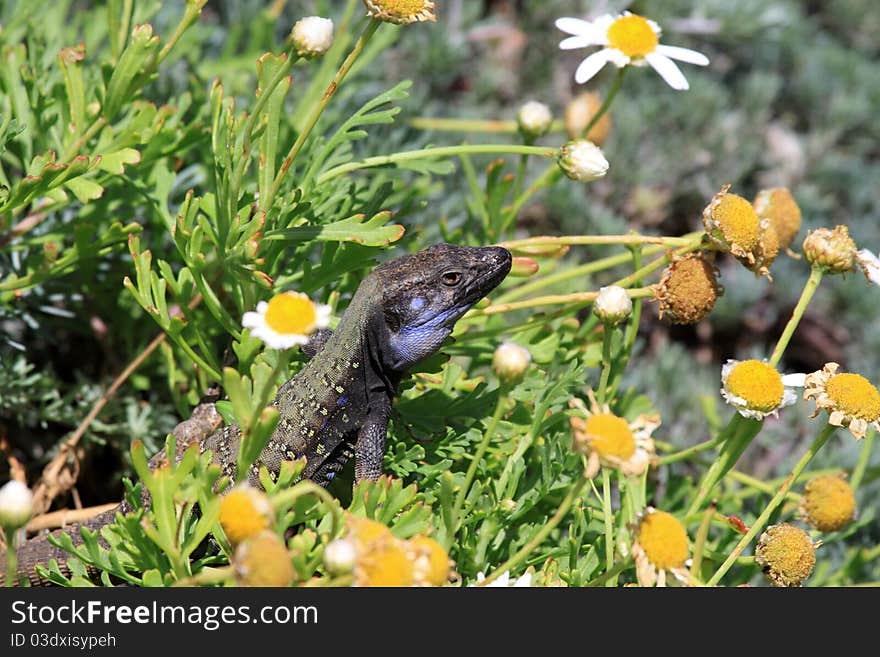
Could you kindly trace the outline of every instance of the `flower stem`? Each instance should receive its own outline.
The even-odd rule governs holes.
[[[427,148],[400,152],[387,155],[370,157],[359,161],[353,161],[330,169],[322,173],[317,180],[317,184],[322,184],[349,172],[362,169],[417,160],[459,156],[465,154],[509,154],[532,155],[543,157],[551,157],[556,154],[556,149],[545,147],[514,144],[462,144],[455,146]]]
[[[814,267],[789,320],[782,334],[779,339],[773,352],[769,359],[768,363],[773,367],[777,366],[796,328],[821,281],[823,273],[820,268]]]
[[[410,120],[409,125],[416,129],[440,131],[514,134],[520,131],[517,122],[513,120],[490,120],[423,117],[417,117]],[[560,120],[554,120],[549,131],[558,132],[564,130],[564,123]]]
[[[523,239],[504,241],[498,245],[513,250],[524,247],[543,245],[599,245],[620,244],[624,245],[653,244],[669,247],[679,247],[691,245],[694,240],[693,236],[669,237],[634,234],[624,235],[577,235],[555,236],[540,236]]]
[[[609,109],[621,87],[623,78],[629,67],[623,67],[618,69],[617,74],[605,99],[598,110],[581,133],[582,137],[586,138],[589,133],[602,117]]]
[[[485,308],[470,311],[466,317],[496,314],[547,305],[572,304],[584,304],[594,302],[599,292],[586,292],[561,295],[549,295],[517,302],[490,305]],[[644,287],[640,288],[628,289],[627,292],[630,298],[643,298],[653,296],[653,287]]]
[[[610,472],[608,467],[602,467],[603,484],[602,489],[603,494],[602,499],[604,520],[606,572],[613,570],[614,560],[614,543],[613,520],[613,511],[611,507],[611,491]],[[616,578],[610,578],[605,585],[611,587],[616,586]]]
[[[376,19],[371,19],[366,25],[352,50],[342,64],[319,101],[313,107],[306,120],[305,125],[283,161],[278,173],[273,182],[270,192],[265,199],[260,199],[260,208],[264,210],[270,207],[279,190],[282,181],[330,100],[382,22]]]
[[[693,579],[701,580],[700,573],[702,560],[709,529],[716,512],[716,505],[714,500],[707,508],[704,514],[695,539],[691,568],[690,573]]]
[[[498,578],[506,571],[510,570],[524,560],[553,530],[562,520],[589,480],[581,474],[564,499],[553,516],[522,548],[482,581],[479,585],[484,587]]]
[[[869,429],[865,438],[862,442],[861,450],[856,464],[852,472],[850,479],[850,484],[853,490],[857,490],[863,479],[871,454],[876,432]]]
[[[762,422],[749,418],[745,418],[736,411],[728,424],[716,439],[723,446],[719,456],[713,463],[702,480],[698,494],[685,515],[691,515],[697,512],[717,484],[733,466],[763,426]]]
[[[464,482],[457,496],[453,509],[453,525],[457,527],[464,504],[480,463],[497,428],[498,423],[506,407],[508,398],[505,390],[500,390],[498,399],[494,413],[487,426],[482,439],[467,471]]]
[[[673,453],[659,458],[658,465],[667,465],[676,462],[688,459],[693,455],[713,448],[720,444],[723,439],[719,434],[719,436]]]
[[[810,447],[797,463],[763,511],[726,559],[707,583],[710,587],[717,584],[752,540],[762,531],[772,514],[785,499],[790,488],[815,455],[827,441],[837,428],[829,423],[823,429]]]
[[[612,365],[612,340],[615,329],[614,323],[605,321],[604,323],[602,350],[602,367],[597,394],[598,402],[600,406],[604,405],[606,400],[606,393]]]
[[[5,585],[8,587],[13,587],[18,585],[18,578],[17,565],[18,567],[17,553],[15,547],[15,530],[11,527],[4,527],[3,531],[6,541],[6,566]]]
[[[289,508],[300,498],[307,495],[313,495],[323,502],[326,507],[330,510],[332,523],[330,537],[336,537],[341,527],[341,512],[338,502],[335,497],[324,488],[308,480],[304,480],[272,497],[270,501],[276,510]]]

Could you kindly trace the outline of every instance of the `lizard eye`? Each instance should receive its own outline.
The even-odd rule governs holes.
[[[451,271],[443,274],[442,279],[443,284],[451,287],[455,287],[461,282],[462,278],[462,273],[455,271]]]

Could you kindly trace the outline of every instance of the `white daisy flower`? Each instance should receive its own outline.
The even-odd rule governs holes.
[[[857,252],[857,259],[863,271],[868,279],[873,283],[880,286],[880,258],[866,249],[862,249]]]
[[[722,384],[721,393],[727,403],[735,407],[742,416],[762,420],[769,415],[777,416],[780,408],[794,404],[798,396],[792,388],[804,386],[806,375],[802,373],[782,375],[773,367],[764,361],[754,360],[741,361],[729,359],[722,369]]]
[[[560,43],[560,48],[565,50],[596,46],[606,46],[587,57],[578,67],[575,74],[575,81],[582,84],[593,78],[609,61],[619,68],[629,65],[638,66],[650,65],[674,90],[688,90],[688,82],[672,59],[705,67],[710,61],[701,53],[685,48],[659,44],[660,27],[653,21],[635,14],[625,12],[617,16],[603,15],[592,22],[570,17],[558,18],[555,24],[557,28],[571,35]]]
[[[275,349],[286,349],[296,345],[305,345],[308,341],[308,337],[314,330],[328,327],[331,311],[329,306],[315,303],[305,294],[294,292],[283,292],[275,296],[268,302],[259,301],[256,312],[246,312],[242,317],[242,326],[251,330],[251,335],[260,339],[269,347]]]
[[[509,570],[505,572],[492,582],[486,585],[486,587],[531,587],[532,574],[527,572],[512,582],[511,581]],[[477,584],[479,584],[485,580],[485,576],[481,571],[477,575]]]

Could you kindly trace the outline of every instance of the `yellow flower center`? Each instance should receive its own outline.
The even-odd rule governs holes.
[[[818,529],[822,531],[834,531],[843,527],[855,516],[855,498],[854,493],[850,485],[840,477],[831,475],[813,478],[805,487],[803,502],[803,509],[809,521]]]
[[[263,494],[256,490],[245,488],[235,488],[223,497],[220,509],[220,523],[228,539],[235,545],[250,537],[257,535],[268,527],[271,515],[271,507]]]
[[[382,539],[392,539],[392,535],[388,527],[379,522],[365,518],[354,516],[348,516],[348,521],[349,529],[353,537],[363,546],[368,546],[375,541]]]
[[[418,581],[432,586],[441,586],[446,583],[449,573],[449,559],[447,553],[438,542],[428,537],[418,536],[409,540],[409,546],[412,550],[415,576]]]
[[[621,17],[614,21],[608,29],[607,36],[610,46],[618,50],[629,57],[637,58],[642,57],[654,51],[659,43],[658,37],[648,20],[641,16],[632,14]]]
[[[689,540],[684,526],[671,514],[661,511],[654,511],[647,514],[642,520],[639,526],[637,540],[650,562],[657,568],[662,570],[682,567],[687,559],[689,548]]]
[[[815,564],[815,550],[809,537],[802,529],[789,524],[772,525],[761,537],[755,552],[757,561],[774,584],[785,587],[798,586],[809,577]]]
[[[624,419],[609,413],[594,414],[587,418],[584,431],[590,438],[590,446],[603,457],[613,457],[623,460],[629,459],[636,452],[636,443],[628,423]]]
[[[765,412],[770,412],[779,407],[783,399],[784,389],[781,376],[776,369],[766,363],[756,360],[748,360],[736,364],[729,373],[726,382],[726,387],[729,392],[745,401],[750,409]]]
[[[364,0],[368,15],[381,20],[397,24],[407,24],[418,21],[435,21],[433,11],[435,2],[427,0]]]
[[[281,334],[308,334],[314,329],[316,318],[316,311],[314,303],[305,294],[288,292],[277,295],[270,300],[265,315],[266,324],[274,331]]]
[[[725,239],[729,244],[737,246],[746,251],[751,251],[759,242],[759,218],[751,203],[742,197],[732,193],[725,193],[720,195],[710,212],[713,219]]]
[[[364,557],[358,565],[358,583],[363,586],[380,587],[404,587],[411,586],[414,582],[414,571],[413,564],[405,551],[393,543],[387,543],[380,549],[375,550]]]
[[[880,392],[867,379],[860,375],[851,373],[833,375],[826,384],[825,389],[827,395],[834,402],[836,409],[841,411],[850,416],[872,422],[880,419]]]

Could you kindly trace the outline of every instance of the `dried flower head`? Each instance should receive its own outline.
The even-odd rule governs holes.
[[[436,17],[433,11],[435,6],[434,2],[426,0],[364,0],[368,15],[379,20],[400,25],[406,25],[414,22],[435,21]]]
[[[406,542],[410,560],[413,565],[414,583],[419,586],[441,586],[447,583],[451,569],[451,562],[445,549],[434,539],[424,536],[416,536]]]
[[[867,379],[859,374],[849,373],[838,373],[839,365],[833,362],[825,364],[822,370],[807,375],[805,381],[804,399],[815,399],[816,409],[812,416],[813,418],[823,409],[829,412],[828,422],[832,425],[847,428],[857,440],[863,439],[869,426],[880,432],[880,391]]]
[[[588,91],[577,95],[567,104],[564,114],[564,124],[568,137],[573,140],[581,138],[585,138],[600,146],[606,141],[611,129],[612,122],[609,112],[604,113],[590,130],[588,134],[584,134],[584,131],[601,107],[602,101],[596,92]]]
[[[801,227],[802,219],[801,211],[790,191],[783,187],[760,190],[754,201],[753,205],[758,216],[762,219],[768,219],[774,227],[778,237],[779,247],[787,250],[793,242]]]
[[[557,157],[557,163],[568,178],[579,182],[590,182],[605,176],[610,165],[599,147],[586,139],[579,139],[566,143],[560,150]]]
[[[755,553],[756,561],[773,584],[780,587],[799,587],[810,575],[815,565],[815,547],[806,531],[790,524],[784,523],[771,526],[760,536]]]
[[[833,229],[821,228],[809,232],[803,243],[804,255],[811,266],[818,267],[831,274],[844,273],[854,270],[857,262],[858,252],[855,242],[851,239],[847,226],[839,225]]]
[[[856,503],[854,491],[847,481],[842,476],[826,475],[813,478],[806,484],[800,506],[801,515],[813,526],[820,531],[827,532],[835,531],[844,527],[855,517]]]
[[[270,531],[264,531],[250,537],[239,545],[236,549],[233,561],[234,568],[238,581],[242,586],[261,587],[275,587],[288,586],[292,583],[295,574],[292,565],[291,558],[284,543],[277,535]]]
[[[659,283],[655,288],[655,297],[659,304],[659,317],[667,316],[674,324],[693,324],[702,320],[712,311],[718,298],[723,295],[723,287],[718,284],[718,269],[700,253],[691,253],[676,259],[664,270]]]
[[[639,476],[647,470],[653,457],[655,449],[652,433],[661,423],[658,415],[642,415],[631,421],[613,414],[607,404],[600,406],[591,393],[590,398],[591,405],[588,410],[582,400],[575,398],[569,400],[569,406],[581,412],[569,418],[573,440],[572,450],[587,456],[588,463],[585,475],[591,478],[597,474],[601,465],[618,469],[626,476]]]
[[[760,276],[766,276],[769,280],[773,280],[768,270],[778,255],[780,247],[778,235],[774,226],[768,219],[761,219],[759,226],[759,240],[757,245],[754,250],[754,264],[748,268]]]
[[[669,513],[657,510],[648,506],[638,521],[631,552],[635,561],[638,581],[643,586],[665,586],[668,572],[674,575],[680,582],[687,583],[691,580],[685,566],[689,555],[690,545],[687,533],[681,522]]]
[[[805,380],[805,374],[795,374],[781,375],[774,367],[763,361],[755,360],[740,361],[729,359],[722,369],[722,382],[721,393],[727,403],[735,407],[742,416],[762,420],[769,415],[777,416],[780,408],[793,404],[798,399],[793,387],[803,387]]]
[[[234,546],[249,538],[267,529],[273,521],[273,511],[271,505],[265,494],[246,484],[239,484],[227,493],[221,502],[219,521],[227,537]]]
[[[742,197],[728,192],[730,185],[725,185],[713,198],[703,211],[702,218],[705,230],[710,240],[722,250],[729,252],[746,265],[750,267],[756,265],[754,252],[760,241],[760,220],[751,203]]]

